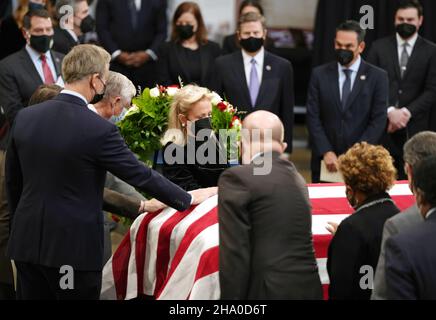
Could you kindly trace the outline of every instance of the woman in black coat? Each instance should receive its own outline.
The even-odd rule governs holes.
[[[205,87],[209,86],[212,80],[214,63],[215,59],[221,54],[221,50],[218,44],[207,39],[207,33],[200,9],[196,3],[190,2],[184,2],[179,5],[174,15],[172,23],[172,31],[171,40],[161,45],[158,53],[157,80],[158,84],[166,86],[173,85],[179,85],[179,79],[185,84],[193,83]]]
[[[389,152],[381,146],[373,146],[364,142],[355,144],[347,153],[339,158],[339,170],[343,175],[346,186],[347,199],[356,211],[342,222],[337,229],[329,247],[328,254],[327,268],[330,280],[329,293],[329,299],[350,300],[369,300],[372,292],[372,283],[379,257],[384,223],[388,219],[400,212],[387,192],[394,184],[396,176],[396,171]]]

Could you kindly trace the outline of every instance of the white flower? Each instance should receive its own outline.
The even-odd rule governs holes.
[[[160,91],[158,87],[155,87],[150,90],[150,95],[152,98],[156,98],[160,96]]]
[[[130,115],[135,113],[139,111],[139,108],[134,104],[133,103],[132,107],[129,108],[127,112],[124,116],[123,119],[128,116],[130,116]]]
[[[227,107],[226,112],[233,113],[235,111],[234,107],[230,104],[228,104]]]
[[[232,124],[233,126],[233,128],[238,129],[242,127],[242,124],[240,120],[239,119],[235,119]]]
[[[175,87],[168,87],[166,90],[167,94],[172,97],[173,96],[179,91],[179,88]]]
[[[223,100],[216,92],[212,92],[212,97],[211,101],[213,105],[217,105],[219,103],[223,101]]]

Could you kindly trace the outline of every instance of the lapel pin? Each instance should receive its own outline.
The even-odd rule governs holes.
[[[272,69],[270,65],[267,65],[266,68],[267,71],[271,71],[271,69]]]
[[[366,79],[366,75],[361,75],[360,78],[360,80],[365,81]]]

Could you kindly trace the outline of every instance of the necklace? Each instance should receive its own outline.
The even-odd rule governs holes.
[[[382,198],[384,199],[380,199],[372,201],[364,205],[363,205],[357,209],[354,213],[356,213],[360,211],[369,207],[371,207],[375,205],[387,202],[390,202],[394,204],[394,201],[390,198]]]

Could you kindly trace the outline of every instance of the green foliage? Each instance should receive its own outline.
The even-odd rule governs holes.
[[[126,143],[133,152],[138,155],[140,160],[149,165],[152,165],[152,160],[154,152],[162,148],[160,140],[167,127],[168,115],[171,99],[167,94],[162,94],[157,97],[150,97],[150,88],[146,88],[141,95],[133,99],[133,103],[138,108],[129,111],[123,120],[118,123],[119,130]]]

